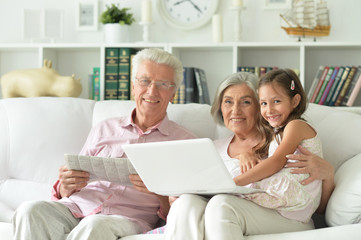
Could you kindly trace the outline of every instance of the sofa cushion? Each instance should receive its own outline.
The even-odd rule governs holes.
[[[79,152],[86,139],[91,126],[91,118],[93,109],[93,102],[88,100],[82,100],[70,98],[57,98],[45,97],[43,98],[31,98],[7,99],[3,100],[7,114],[7,123],[9,135],[7,140],[8,144],[7,154],[6,158],[1,158],[1,161],[6,161],[8,177],[38,182],[53,183],[56,179],[59,167],[64,163],[63,155],[67,150],[68,153]],[[34,164],[34,159],[36,159],[36,164]]]
[[[361,170],[361,115],[355,113],[334,108],[315,104],[310,104],[305,116],[317,130],[322,143],[324,158],[331,162],[335,168],[335,182],[336,186],[328,203],[325,216],[327,225],[334,226],[361,222]],[[312,119],[308,118],[312,115]]]
[[[133,101],[124,101],[112,100],[109,100],[105,101],[99,101],[95,104],[93,112],[92,125],[94,126],[100,122],[106,119],[116,117],[125,116],[129,115],[131,110],[136,107],[135,106],[135,102]]]
[[[333,226],[357,223],[361,223],[361,157],[361,153],[354,157],[343,164],[338,170],[335,175],[335,182],[336,186],[329,200],[327,207],[325,218],[326,218],[326,222],[329,226]]]
[[[11,223],[4,223],[0,222],[0,235],[2,240],[11,240],[13,239],[13,235],[12,233],[13,227]]]
[[[8,178],[8,166],[9,162],[7,161],[9,158],[9,138],[10,140],[9,131],[9,123],[8,121],[6,107],[3,100],[1,101],[0,102],[0,127],[1,125],[0,142],[0,180]]]
[[[59,167],[64,164],[63,153],[78,153],[85,141],[91,127],[91,120],[93,111],[94,101],[82,99],[72,98],[38,97],[40,98],[11,98],[1,100],[0,107],[0,122],[1,126],[0,143],[1,148],[0,157],[0,202],[15,210],[19,204],[26,200],[49,199],[51,186],[57,179]],[[0,212],[0,214],[3,218],[7,217]]]
[[[325,240],[323,239],[332,240],[338,240],[343,239],[352,240],[356,240],[360,239],[361,233],[361,226],[353,224],[355,225],[347,225],[329,228],[318,229],[305,231],[291,232],[271,234],[266,234],[246,236],[243,238],[246,240]],[[121,239],[124,240],[163,240],[163,234],[141,234],[136,235],[128,236]]]
[[[361,152],[361,115],[336,109],[331,107],[314,104],[310,104],[305,114],[305,117],[316,129],[322,142],[323,152],[323,157],[329,161],[335,168],[337,170],[342,163]],[[311,115],[313,119],[309,119]]]
[[[16,179],[7,179],[1,184],[0,189],[0,201],[5,203],[9,208],[16,209],[20,204],[28,199],[35,200],[50,200],[52,184],[46,183]],[[55,182],[55,178],[52,180]]]
[[[202,138],[207,138],[214,139],[215,137],[214,132],[215,134],[216,125],[211,116],[210,111],[211,106],[204,104],[197,104],[192,103],[188,104],[171,104],[168,108],[168,114],[169,118],[187,129],[193,132],[197,137]]]

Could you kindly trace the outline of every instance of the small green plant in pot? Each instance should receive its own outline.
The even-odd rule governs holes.
[[[112,23],[118,23],[122,25],[126,24],[127,25],[131,25],[134,21],[135,23],[135,17],[134,19],[133,14],[128,12],[129,10],[130,12],[130,8],[124,8],[120,9],[114,4],[113,4],[109,7],[110,6],[106,6],[107,9],[102,13],[100,19],[101,23],[105,24]]]
[[[110,43],[125,42],[129,42],[129,27],[135,20],[132,13],[129,12],[131,8],[119,8],[116,4],[111,4],[111,6],[106,6],[106,10],[102,13],[100,18],[100,22],[104,24],[105,42]]]

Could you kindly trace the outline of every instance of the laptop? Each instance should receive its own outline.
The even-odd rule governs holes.
[[[262,190],[239,186],[235,184],[222,159],[218,153],[212,140],[208,138],[199,138],[201,139],[182,140],[159,142],[131,144],[122,146],[130,161],[148,189],[160,195],[171,196],[178,196],[182,194],[188,193],[204,195],[211,195],[223,193],[238,194],[242,194],[256,192],[262,192]]]

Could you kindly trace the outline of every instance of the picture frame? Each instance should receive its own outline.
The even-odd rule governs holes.
[[[284,9],[291,8],[292,4],[292,0],[264,0],[264,8],[265,10],[269,10]]]
[[[63,37],[64,19],[64,14],[63,10],[53,9],[23,9],[23,25],[22,23],[23,31],[23,38],[32,41],[41,41],[48,40],[55,41],[55,39],[59,39]]]
[[[97,31],[98,29],[98,0],[78,0],[76,4],[77,4],[76,9],[76,29],[79,31]]]
[[[44,36],[45,38],[54,39],[61,38],[63,37],[64,21],[64,13],[62,10],[54,9],[46,9],[44,13]]]
[[[22,25],[23,31],[23,38],[25,39],[29,39],[32,41],[41,39],[43,36],[43,27],[44,23],[43,18],[43,10],[39,9],[23,9],[23,21]]]

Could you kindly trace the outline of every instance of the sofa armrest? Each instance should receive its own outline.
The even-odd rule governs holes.
[[[336,186],[330,198],[327,206],[325,218],[326,218],[326,223],[330,226],[346,225],[347,224],[360,223],[361,221],[361,153],[360,153],[347,161],[340,166],[335,175],[335,182]]]

